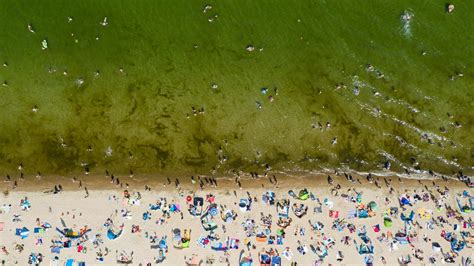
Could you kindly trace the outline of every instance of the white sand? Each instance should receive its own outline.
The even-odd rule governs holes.
[[[111,251],[102,264],[107,265],[116,264],[115,250],[134,251],[133,265],[145,265],[158,255],[158,249],[150,249],[149,240],[144,238],[145,232],[160,237],[168,235],[169,251],[163,264],[172,265],[185,265],[185,255],[198,254],[205,266],[206,258],[214,256],[216,265],[224,265],[224,252],[214,251],[208,246],[203,248],[195,242],[204,231],[201,226],[199,218],[191,216],[186,209],[185,198],[179,196],[174,187],[163,187],[167,192],[140,192],[143,197],[139,206],[123,205],[122,200],[122,190],[90,191],[90,197],[84,198],[83,191],[67,191],[55,195],[36,192],[12,192],[7,197],[1,196],[1,205],[13,204],[10,213],[0,213],[0,222],[4,222],[4,231],[0,233],[0,246],[6,246],[9,256],[0,251],[0,260],[5,260],[7,265],[15,264],[26,265],[31,252],[42,253],[44,257],[43,265],[48,265],[53,257],[57,255],[62,266],[68,257],[94,265],[102,263],[96,262],[96,250],[90,241],[86,242],[87,253],[78,253],[75,247],[63,249],[60,254],[51,254],[50,249],[51,239],[60,235],[54,228],[61,227],[60,217],[70,227],[78,229],[87,224],[92,230],[88,235],[91,239],[97,232],[103,235],[104,244],[100,247],[103,253],[105,246]],[[360,243],[360,238],[354,233],[350,234],[346,227],[341,233],[331,229],[333,219],[328,217],[329,208],[323,205],[321,214],[313,214],[313,207],[318,205],[316,201],[300,201],[292,199],[292,204],[295,202],[309,205],[308,214],[300,219],[290,214],[294,221],[287,229],[283,245],[269,245],[256,242],[254,236],[249,238],[256,248],[251,250],[254,265],[258,265],[258,251],[272,247],[281,253],[285,247],[290,247],[294,255],[290,261],[282,257],[283,265],[289,265],[292,260],[300,265],[311,265],[318,258],[310,249],[310,244],[315,245],[322,240],[322,236],[310,230],[309,219],[313,222],[320,221],[325,225],[323,233],[335,239],[336,245],[329,249],[329,254],[324,260],[324,264],[349,265],[359,265],[364,264],[363,256],[358,254],[352,239],[349,246],[340,242],[345,234]],[[385,228],[383,224],[383,211],[390,206],[398,206],[398,194],[389,195],[387,188],[379,189],[366,185],[358,185],[355,190],[363,192],[362,202],[367,204],[371,199],[378,203],[379,207],[375,217],[348,220],[358,228],[366,224],[368,234],[375,248],[375,264],[381,264],[381,256],[385,257],[388,265],[398,265],[397,258],[402,255],[412,254],[412,248],[408,245],[398,245],[399,250],[389,251],[389,244],[378,242],[377,237],[388,230],[394,233],[403,228],[403,222],[398,218],[394,219],[393,227]],[[231,265],[238,265],[238,256],[241,249],[246,249],[244,242],[245,237],[241,223],[247,218],[253,218],[261,228],[260,213],[273,214],[272,235],[275,235],[277,215],[275,206],[265,205],[261,200],[262,193],[268,189],[248,189],[252,196],[257,196],[258,202],[253,204],[251,212],[241,212],[236,204],[240,198],[246,197],[245,190],[238,190],[237,198],[233,194],[233,189],[219,188],[218,190],[207,187],[204,191],[198,191],[196,195],[204,197],[210,192],[216,194],[217,204],[224,204],[236,211],[239,216],[232,224],[226,224],[227,232],[223,234],[222,227],[223,221],[217,216],[215,220],[220,227],[216,231],[223,241],[228,236],[241,239],[239,250],[230,250],[227,255]],[[413,244],[424,252],[424,260],[420,262],[412,256],[412,261],[416,264],[429,264],[428,256],[436,255],[439,263],[442,255],[432,250],[431,242],[425,243],[422,238],[425,233],[434,241],[441,243],[444,252],[450,251],[450,243],[440,237],[441,228],[435,226],[435,230],[421,229],[412,229],[419,234]],[[178,214],[172,214],[170,219],[163,225],[158,225],[154,222],[162,215],[162,211],[151,211],[151,220],[144,221],[141,216],[148,208],[148,203],[154,203],[161,197],[167,197],[168,203],[177,202],[183,207],[184,219]],[[321,201],[327,197],[334,202],[333,210],[340,210],[340,217],[345,218],[349,209],[354,209],[356,204],[347,201],[340,197],[331,196],[329,186],[315,188],[307,187]],[[180,250],[173,248],[171,228],[192,229],[191,248]],[[125,231],[117,240],[107,240],[104,224],[107,218],[113,216],[115,224],[125,223]],[[434,216],[446,216],[446,210],[438,212],[432,201],[415,203],[414,211],[421,207],[434,210]],[[33,234],[36,218],[40,218],[41,222],[48,222],[54,227],[41,234]],[[455,207],[454,198],[456,193],[461,193],[464,188],[456,185],[445,202]],[[29,237],[25,239],[15,236],[15,229],[24,226],[31,231]],[[22,211],[19,205],[20,199],[27,196],[33,207],[28,211]],[[277,199],[288,198],[288,188],[282,189],[272,188],[276,193]],[[458,224],[462,230],[470,231],[470,229],[462,229],[462,224],[451,217],[444,230],[453,231],[453,224]],[[306,255],[300,255],[297,250],[298,240],[309,248]],[[130,220],[120,217],[120,209],[130,210],[133,218]],[[472,248],[465,248],[457,259],[458,266],[462,256],[472,256]],[[296,226],[305,227],[305,236],[294,236]],[[20,243],[26,246],[21,254],[13,250],[14,243]],[[141,233],[131,234],[132,223],[139,225],[142,229]],[[345,259],[341,262],[336,261],[336,251],[342,251]],[[34,246],[36,236],[43,238],[43,246]],[[13,214],[20,214],[22,221],[16,223],[12,222]],[[416,216],[415,220],[424,227],[427,221]],[[376,224],[380,225],[381,231],[376,233],[371,229]],[[393,202],[389,205],[385,205],[384,200],[387,195]],[[121,197],[118,201],[110,200],[111,195]],[[341,189],[339,193],[347,193],[347,186]],[[298,192],[302,186],[290,188]],[[462,214],[466,219],[473,214]],[[113,215],[117,208],[119,216]],[[417,191],[421,194],[421,185]],[[438,193],[434,190],[434,194],[439,197]],[[51,205],[52,213],[48,212]],[[199,190],[197,184],[194,189]],[[184,194],[189,195],[187,189]]]

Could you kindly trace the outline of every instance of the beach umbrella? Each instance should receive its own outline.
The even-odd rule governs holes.
[[[373,227],[374,232],[379,232],[380,230],[380,225],[378,224],[374,226]]]
[[[437,242],[433,242],[432,244],[432,248],[434,252],[440,252],[441,250],[441,245]]]
[[[376,202],[372,201],[370,202],[369,202],[368,206],[371,210],[375,211],[377,210],[377,206]]]

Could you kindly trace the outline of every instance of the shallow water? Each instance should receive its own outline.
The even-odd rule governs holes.
[[[127,174],[130,168],[136,173],[199,172],[260,169],[267,163],[277,170],[341,168],[350,168],[362,171],[381,170],[387,161],[391,162],[391,171],[402,172],[404,167],[448,174],[461,170],[473,174],[474,68],[474,1],[453,1],[456,7],[452,14],[446,14],[443,2],[435,1],[296,1],[171,1],[77,1],[73,2],[9,0],[0,2],[1,10],[9,10],[0,17],[0,61],[8,64],[0,69],[0,83],[7,82],[0,90],[0,148],[0,168],[6,173],[15,173],[19,163],[23,163],[25,173],[81,173],[86,163],[92,172],[110,171]],[[412,14],[407,35],[407,24],[401,15]],[[192,107],[206,110],[203,115],[193,115]],[[40,48],[44,38],[49,43],[46,51]],[[214,7],[203,14],[205,4]],[[248,45],[254,46],[254,52],[245,51]],[[27,31],[29,22],[36,33]],[[108,26],[99,25],[107,17]],[[35,104],[39,111],[31,112]],[[457,121],[462,127],[452,126]]]

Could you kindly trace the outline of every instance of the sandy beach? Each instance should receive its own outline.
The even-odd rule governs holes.
[[[130,184],[128,188],[115,184],[90,185],[86,195],[84,188],[89,183],[69,180],[62,184],[62,191],[44,193],[31,191],[22,185],[2,196],[0,220],[3,229],[0,233],[0,259],[4,265],[25,265],[42,259],[41,265],[100,265],[115,265],[121,261],[137,265],[154,265],[159,261],[165,265],[251,265],[260,265],[262,259],[270,258],[268,265],[356,265],[385,264],[389,265],[408,264],[419,265],[440,264],[452,261],[458,265],[471,258],[473,245],[471,204],[473,192],[462,183],[453,180],[419,181],[374,177],[369,181],[364,177],[353,177],[361,182],[351,182],[341,175],[332,177],[329,184],[325,178],[287,177],[275,181],[272,177],[242,178],[238,180],[220,180],[217,187],[205,181],[201,190],[198,177],[179,180],[179,184],[174,180],[151,183],[144,189],[142,185]],[[289,199],[288,219],[279,203]],[[196,199],[203,199],[195,208],[190,207]],[[242,251],[244,257],[251,258],[252,264],[240,257]],[[467,208],[458,208],[456,199]]]

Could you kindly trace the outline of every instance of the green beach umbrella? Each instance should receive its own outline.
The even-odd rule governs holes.
[[[369,202],[368,206],[372,211],[376,211],[377,210],[377,206],[376,202],[372,201],[370,202]]]

